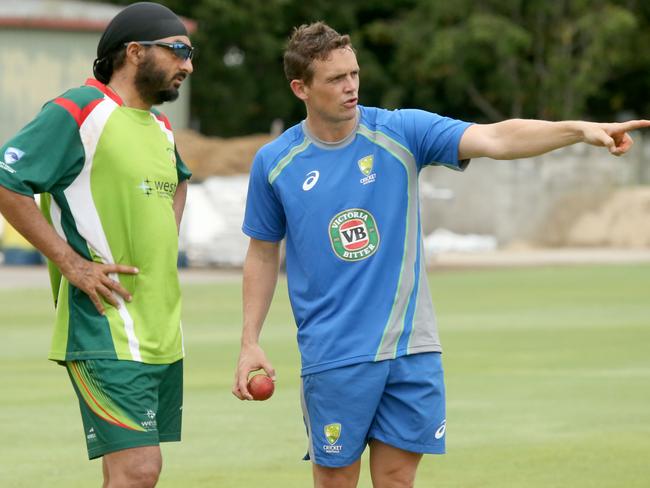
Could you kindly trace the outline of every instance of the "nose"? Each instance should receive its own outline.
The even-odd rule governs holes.
[[[347,92],[352,92],[356,91],[356,85],[355,81],[352,76],[348,75],[345,79],[344,90]]]
[[[193,65],[192,60],[188,58],[188,59],[182,61],[181,68],[189,74],[191,74],[193,71]]]

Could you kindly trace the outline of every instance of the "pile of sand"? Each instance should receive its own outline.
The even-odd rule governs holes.
[[[231,138],[207,137],[191,130],[180,130],[175,132],[175,139],[179,153],[183,160],[193,173],[192,182],[201,181],[210,176],[221,176],[248,173],[255,154],[259,148],[272,139],[271,135],[255,135]]]
[[[568,231],[564,245],[581,247],[588,246],[634,248],[650,248],[650,186],[619,189],[612,193],[597,210],[583,214]]]

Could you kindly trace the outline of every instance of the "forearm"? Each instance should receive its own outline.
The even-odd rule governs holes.
[[[460,154],[460,159],[466,159],[478,157],[488,157],[494,159],[515,159],[536,156],[566,146],[585,141],[585,131],[590,122],[572,121],[553,122],[538,120],[512,119],[493,124],[470,126],[463,137],[467,141],[461,141]]]
[[[243,269],[243,323],[240,352],[232,391],[235,396],[241,400],[253,400],[252,396],[248,390],[247,384],[249,375],[252,371],[263,369],[275,382],[275,371],[259,344],[259,339],[262,328],[271,303],[277,281],[279,269],[279,243],[257,240],[251,238]]]
[[[279,273],[279,243],[264,243],[258,241],[251,242],[244,265],[243,276],[243,324],[241,341],[242,347],[253,344],[257,345],[263,324],[271,304]]]
[[[43,216],[33,198],[9,190],[4,187],[0,186],[0,211],[7,221],[37,249],[53,262],[63,273],[74,266],[74,262],[79,259],[79,255],[61,238]]]
[[[33,245],[54,263],[71,284],[87,294],[99,313],[103,315],[106,311],[102,299],[115,307],[121,306],[115,294],[130,302],[132,298],[131,293],[118,282],[109,276],[113,273],[137,274],[138,270],[132,266],[113,264],[100,264],[87,260],[76,252],[59,236],[41,213],[33,198],[15,193],[0,186],[0,211],[9,223]]]
[[[177,228],[180,232],[180,227],[186,201],[188,186],[187,180],[182,180],[184,181],[179,182],[176,189],[172,204],[174,212],[177,225]]]

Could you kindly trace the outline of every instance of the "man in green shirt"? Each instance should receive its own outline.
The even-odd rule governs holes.
[[[47,103],[36,118],[0,148],[0,211],[13,226],[48,258],[56,311],[56,324],[49,358],[66,366],[79,400],[90,459],[103,456],[104,486],[155,486],[163,463],[158,442],[180,440],[182,404],[182,359],[184,355],[180,320],[181,304],[177,270],[178,234],[190,173],[178,155],[168,119],[151,106],[177,99],[180,85],[193,70],[191,45],[185,25],[172,11],[156,3],[140,2],[125,8],[109,23],[99,42],[94,68],[95,78]],[[36,193],[42,194],[41,212],[33,201]]]

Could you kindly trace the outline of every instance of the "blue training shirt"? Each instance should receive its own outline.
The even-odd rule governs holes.
[[[289,294],[297,328],[303,375],[366,361],[378,361],[415,353],[441,351],[423,256],[418,193],[418,174],[425,165],[443,165],[462,171],[468,162],[458,162],[458,146],[462,135],[470,124],[423,111],[407,109],[391,111],[360,106],[357,129],[342,141],[327,144],[310,134],[305,122],[292,127],[257,152],[251,171],[243,230],[251,238],[278,242],[286,236],[286,264]]]

